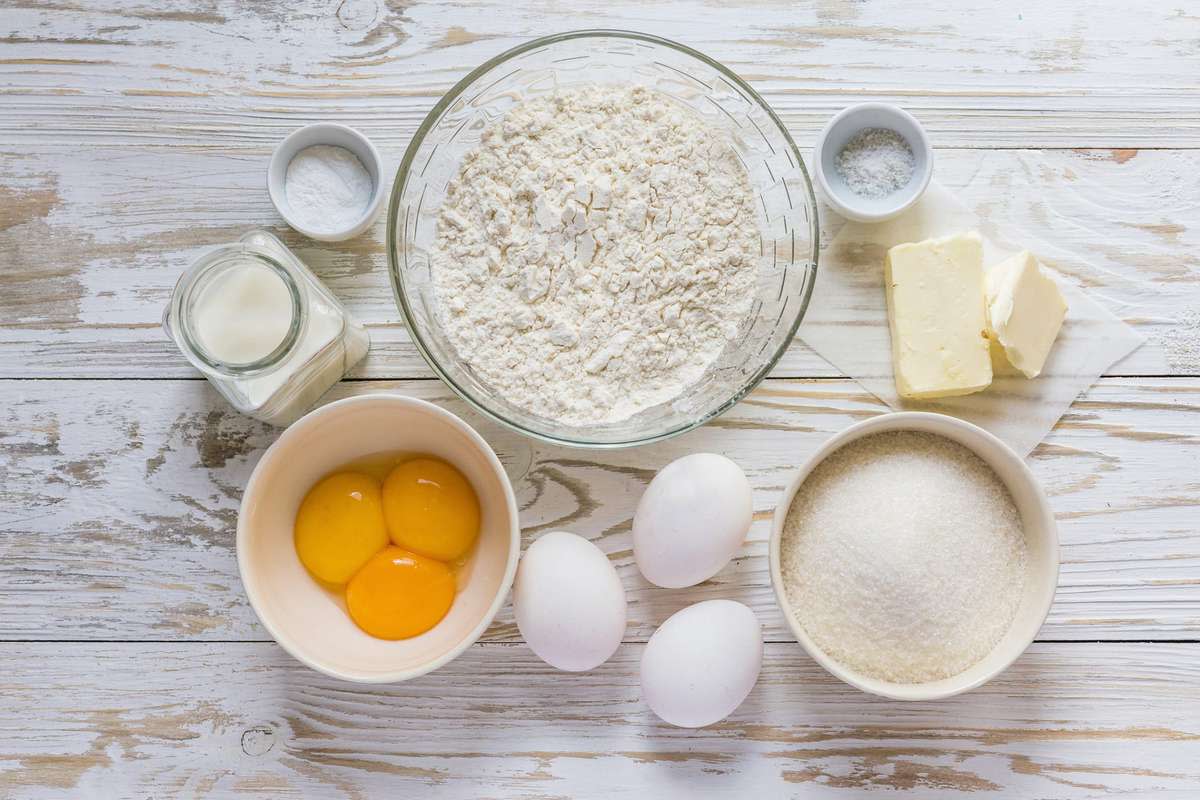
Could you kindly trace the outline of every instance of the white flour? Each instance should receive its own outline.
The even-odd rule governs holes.
[[[441,208],[430,263],[443,326],[460,355],[499,393],[524,410],[570,424],[614,422],[676,397],[703,375],[748,315],[754,294],[760,239],[753,197],[747,176],[729,143],[689,112],[647,88],[601,87],[568,91],[523,102],[483,134],[481,145],[467,154]]]

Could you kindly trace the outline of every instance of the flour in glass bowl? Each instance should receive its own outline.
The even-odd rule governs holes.
[[[525,100],[482,134],[480,145],[466,154],[440,209],[430,264],[440,321],[460,357],[501,396],[525,411],[573,425],[615,422],[679,396],[702,376],[747,319],[754,296],[761,237],[750,182],[730,143],[695,114],[648,88],[596,86]]]

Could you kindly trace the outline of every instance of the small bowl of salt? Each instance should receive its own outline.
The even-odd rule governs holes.
[[[881,222],[897,216],[912,206],[924,192],[932,176],[933,152],[923,128],[917,119],[899,107],[882,103],[865,103],[846,108],[832,118],[819,135],[814,152],[815,174],[826,201],[839,215],[861,222]]]
[[[332,123],[318,123],[305,126],[291,133],[275,148],[268,169],[268,189],[272,202],[289,226],[312,239],[330,242],[342,241],[361,234],[372,226],[382,209],[385,190],[381,160],[378,151],[364,135],[355,129]]]

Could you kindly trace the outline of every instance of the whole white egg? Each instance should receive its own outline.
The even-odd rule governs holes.
[[[741,469],[731,460],[718,454],[698,453],[680,458],[661,469],[648,486],[639,503],[633,521],[633,550],[638,567],[647,580],[661,587],[678,588],[694,585],[711,577],[727,564],[740,547],[751,525],[753,511],[750,485]]]
[[[680,727],[699,728],[720,721],[733,712],[746,698],[756,683],[761,666],[763,650],[761,628],[753,611],[739,602],[728,600],[710,600],[686,607],[667,619],[650,638],[644,649],[640,666],[643,697],[654,713],[666,722]]]
[[[537,656],[553,667],[567,671],[586,671],[603,663],[615,652],[624,635],[627,611],[624,590],[617,572],[605,554],[588,540],[568,532],[556,531],[543,535],[529,546],[521,560],[514,582],[513,601],[517,625],[525,641]]]

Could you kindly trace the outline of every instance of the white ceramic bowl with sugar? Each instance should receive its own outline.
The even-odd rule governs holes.
[[[268,167],[268,192],[274,206],[290,227],[307,237],[320,241],[334,242],[346,240],[362,234],[374,224],[382,210],[386,187],[380,154],[364,134],[350,127],[333,123],[315,123],[300,128],[288,135],[273,151]],[[286,189],[286,175],[288,167],[295,156],[306,148],[319,145],[342,147],[354,154],[369,174],[372,182],[372,194],[362,213],[353,223],[340,228],[315,230],[301,223],[289,204]]]
[[[344,399],[314,410],[286,429],[259,461],[245,489],[237,526],[237,559],[246,593],[261,622],[284,649],[307,666],[336,678],[365,683],[398,682],[422,675],[451,661],[479,638],[503,604],[514,578],[520,547],[518,512],[512,487],[497,456],[477,432],[456,416],[426,401],[394,394],[371,394]],[[458,573],[458,592],[448,614],[431,630],[410,639],[389,641],[369,636],[353,623],[339,594],[321,587],[305,570],[294,548],[294,520],[301,500],[320,478],[349,462],[387,450],[429,454],[455,465],[465,476],[480,499],[481,531],[473,551]]]
[[[847,683],[869,693],[898,700],[931,700],[949,697],[979,687],[1006,669],[1032,643],[1048,614],[1057,587],[1059,564],[1057,526],[1044,491],[1022,459],[998,438],[975,425],[950,416],[924,412],[897,412],[875,417],[853,425],[829,438],[802,466],[783,493],[774,513],[769,549],[770,575],[776,599],[798,642],[827,671]],[[792,612],[781,572],[781,544],[785,521],[796,494],[807,477],[826,457],[854,440],[886,431],[915,431],[941,435],[966,447],[991,467],[1009,491],[1020,515],[1028,549],[1027,577],[1022,598],[1009,629],[985,657],[961,673],[941,680],[909,684],[881,680],[847,667],[829,655],[815,643]]]
[[[851,220],[872,223],[885,221],[899,215],[916,203],[927,187],[932,177],[934,159],[932,147],[920,122],[908,112],[894,105],[873,102],[855,105],[842,110],[829,121],[819,135],[814,150],[813,169],[819,186],[828,205],[839,214]],[[907,142],[914,156],[914,171],[908,183],[894,193],[881,197],[865,197],[852,191],[836,168],[836,159],[847,143],[860,132],[870,128],[881,128],[895,131]]]

